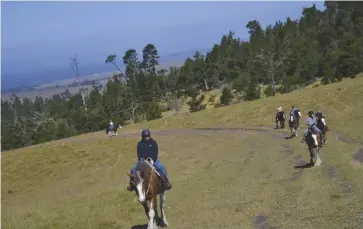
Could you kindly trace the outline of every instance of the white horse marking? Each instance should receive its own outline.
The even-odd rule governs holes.
[[[154,221],[155,213],[154,208],[152,200],[150,204],[149,216],[149,220],[148,227],[146,228],[150,229],[154,229],[155,228],[154,225]]]
[[[142,187],[143,181],[140,181],[140,183],[138,183],[136,187],[138,191],[139,197],[139,202],[144,202],[146,198],[145,194],[142,190]]]
[[[168,225],[168,224],[165,214],[164,208],[164,204],[166,197],[165,193],[161,193],[160,196],[160,205],[161,217],[163,221],[163,222],[167,227]]]
[[[317,135],[313,134],[312,135],[312,136],[314,140],[316,146],[318,146]]]
[[[326,123],[325,118],[322,118],[321,120],[324,125],[325,127],[326,125]]]

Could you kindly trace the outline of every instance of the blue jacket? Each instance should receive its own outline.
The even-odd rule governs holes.
[[[147,140],[144,139],[139,142],[137,146],[137,155],[139,161],[141,158],[146,159],[149,157],[155,162],[158,158],[158,145],[155,140],[151,139]]]

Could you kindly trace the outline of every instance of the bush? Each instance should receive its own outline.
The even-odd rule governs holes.
[[[266,97],[274,96],[275,94],[271,85],[267,85],[269,86],[264,90],[264,95],[265,93]]]
[[[222,95],[220,97],[220,103],[224,105],[229,105],[230,103],[233,98],[233,96],[229,88],[225,87],[222,91]]]
[[[162,111],[158,103],[156,102],[151,102],[149,106],[148,107],[145,119],[148,121],[161,118],[162,116]]]
[[[202,110],[204,110],[206,107],[206,105],[204,105],[200,104],[204,101],[205,96],[203,94],[198,100],[196,97],[192,98],[189,102],[186,103],[190,106],[189,111],[192,112],[196,112]]]

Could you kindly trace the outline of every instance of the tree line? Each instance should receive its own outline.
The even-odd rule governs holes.
[[[283,22],[278,21],[263,29],[257,20],[249,21],[246,26],[250,36],[248,41],[243,41],[235,36],[232,31],[222,36],[220,43],[215,45],[206,55],[196,52],[194,56],[186,59],[183,66],[157,70],[159,63],[158,49],[152,44],[146,45],[142,51],[142,58],[138,59],[138,52],[134,49],[127,50],[122,58],[118,58],[116,54],[110,54],[104,62],[113,65],[117,71],[104,87],[95,85],[87,95],[82,88],[79,93],[72,95],[67,91],[48,98],[37,97],[34,102],[27,98],[21,99],[15,96],[9,101],[2,101],[2,139],[1,143],[2,151],[36,144],[80,134],[104,129],[110,120],[116,123],[126,124],[161,118],[163,111],[173,109],[178,112],[185,98],[190,98],[187,102],[192,113],[204,109],[202,92],[214,89],[221,89],[220,105],[228,105],[237,92],[245,101],[259,99],[262,94],[273,97],[277,93],[286,93],[305,86],[319,78],[326,84],[337,82],[346,77],[354,77],[363,70],[363,2],[325,1],[325,10],[318,10],[315,5],[303,9],[299,21],[288,18]],[[73,57],[71,64],[78,77],[77,59]],[[121,60],[126,67],[123,72],[119,66]]]

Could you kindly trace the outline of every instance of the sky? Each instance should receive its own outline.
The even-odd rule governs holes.
[[[129,1],[125,2],[81,2],[7,2],[1,1],[1,10],[2,82],[6,82],[7,76],[16,77],[16,74],[25,74],[31,72],[47,71],[54,69],[69,68],[69,57],[76,53],[81,64],[103,64],[108,54],[115,53],[122,57],[125,51],[130,48],[134,48],[139,52],[149,43],[155,44],[161,56],[177,52],[209,48],[220,41],[221,36],[231,30],[235,31],[236,35],[244,39],[248,39],[248,34],[245,26],[248,21],[257,19],[264,26],[271,24],[278,20],[284,20],[289,16],[294,19],[298,19],[301,14],[303,7],[309,7],[315,3],[319,9],[323,8],[323,1],[279,2],[134,2]]]

